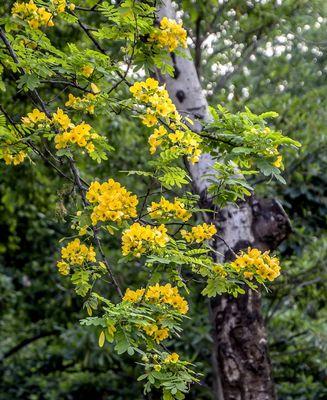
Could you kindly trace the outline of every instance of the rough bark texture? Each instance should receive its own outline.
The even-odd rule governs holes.
[[[219,400],[272,400],[276,398],[271,375],[271,368],[267,346],[267,337],[260,309],[260,294],[250,291],[236,299],[226,296],[217,297],[212,302],[212,310],[213,332],[215,347],[213,352],[214,370],[215,398]],[[253,197],[235,206],[229,206],[219,212],[213,222],[210,215],[205,215],[206,220],[216,224],[223,240],[217,240],[215,247],[221,255],[221,259],[227,259],[231,256],[229,247],[236,251],[252,246],[262,250],[275,249],[278,245],[290,232],[290,223],[282,207],[275,200],[260,200]],[[207,103],[200,84],[194,64],[190,59],[176,57],[172,54],[172,63],[175,69],[174,77],[162,76],[158,73],[158,78],[165,83],[171,97],[180,113],[190,117],[197,122],[192,129],[198,132],[201,128],[200,121],[206,121],[210,120]],[[201,197],[201,205],[207,208],[211,207],[211,202],[207,194],[208,183],[202,176],[211,171],[214,161],[210,154],[204,154],[197,164],[188,166],[192,179],[194,190]],[[165,17],[174,18],[175,13],[170,0],[164,0],[159,13],[159,18]]]
[[[221,296],[211,300],[212,318],[215,336],[215,355],[217,363],[220,367],[220,379],[223,394],[216,398],[228,400],[270,400],[276,398],[271,373],[271,367],[268,352],[267,337],[261,311],[261,302],[260,293],[248,290],[246,294],[235,299],[229,296]],[[224,225],[222,235],[226,241],[236,252],[249,246],[258,248],[262,250],[275,249],[278,245],[290,232],[290,223],[282,207],[274,200],[260,200],[252,198],[247,202],[239,205],[239,209],[231,208],[222,210],[216,222],[219,226]],[[228,250],[223,253],[227,259],[232,256]],[[224,220],[231,223],[223,224]]]

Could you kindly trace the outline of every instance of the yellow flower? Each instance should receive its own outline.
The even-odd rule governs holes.
[[[192,227],[191,232],[185,231],[187,230],[181,230],[181,234],[182,236],[187,242],[192,243],[194,242],[199,243],[203,242],[204,240],[208,240],[212,238],[217,232],[217,231],[216,227],[212,224],[208,224],[204,223],[201,225],[197,225],[199,226]]]
[[[91,114],[95,113],[94,112],[95,105],[94,104],[96,100],[96,95],[92,94],[93,93],[89,93],[82,97],[75,97],[74,95],[70,94],[68,96],[68,100],[65,104],[66,107],[68,107],[72,108],[76,110],[85,110],[89,112]]]
[[[68,93],[68,100],[65,104],[66,107],[73,107],[78,100],[76,100],[80,98],[74,96],[74,95],[70,93],[69,95]]]
[[[66,246],[61,249],[61,256],[63,260],[72,265],[82,265],[86,262],[96,262],[96,254],[94,249],[92,245],[88,247],[84,244],[81,243],[79,239],[75,239]]]
[[[158,81],[152,78],[147,78],[145,82],[145,87],[150,90],[154,90],[158,88],[159,85]]]
[[[169,114],[170,110],[169,105],[164,103],[160,104],[159,103],[156,107],[156,110],[159,115],[165,117]]]
[[[56,114],[55,112],[52,116],[52,121],[60,125],[62,129],[66,130],[67,129],[71,126],[71,121],[67,114],[64,113],[62,109],[58,108]]]
[[[188,305],[185,299],[179,295],[178,287],[172,287],[170,284],[162,285],[157,284],[153,286],[150,286],[146,289],[141,288],[134,291],[128,288],[122,300],[133,303],[142,302],[146,304],[154,304],[157,306],[163,307],[163,313],[167,313],[167,307],[183,315],[187,313],[188,309]],[[142,328],[144,332],[158,343],[165,339],[169,336],[169,329],[162,324],[162,317],[158,317],[154,323],[143,325]],[[172,355],[173,362],[177,362],[178,360],[175,355]]]
[[[148,140],[150,147],[150,153],[154,154],[159,146],[162,146],[164,149],[169,148],[176,150],[182,155],[186,155],[189,161],[193,163],[198,162],[201,154],[200,144],[202,139],[187,127],[182,121],[182,117],[177,111],[175,106],[170,98],[168,93],[164,86],[159,86],[159,82],[149,77],[145,82],[137,82],[129,89],[134,97],[141,102],[148,105],[146,115],[140,117],[143,123],[149,127],[155,126],[160,118],[164,118],[167,125],[173,132],[169,133],[162,125],[151,134]]]
[[[43,112],[41,112],[37,109],[33,109],[32,112],[28,113],[26,117],[22,117],[22,121],[23,125],[31,125],[35,124],[39,122],[42,122],[47,120],[46,114]]]
[[[185,208],[184,204],[179,200],[175,199],[173,203],[169,202],[169,201],[162,197],[159,203],[152,202],[150,207],[148,207],[149,214],[152,219],[169,219],[173,218],[181,220],[185,222],[191,218],[192,214],[188,212]]]
[[[89,143],[85,146],[88,152],[91,153],[95,151],[95,147],[93,143]]]
[[[146,289],[139,289],[135,291],[128,288],[125,293],[122,301],[128,301],[134,303],[138,302],[142,300],[149,303],[155,304],[168,305],[172,307],[177,311],[182,314],[186,314],[188,310],[188,305],[186,301],[179,293],[177,287],[172,287],[171,284],[162,285],[156,284],[157,285],[150,286]]]
[[[273,166],[277,167],[278,168],[282,167],[283,165],[282,159],[282,155],[278,155],[276,160],[273,164]]]
[[[264,280],[272,281],[277,278],[280,274],[280,267],[279,260],[275,257],[270,257],[268,252],[261,253],[261,250],[248,248],[248,252],[241,252],[234,261],[230,264],[233,269],[237,272],[242,271],[243,275],[246,279],[251,279],[256,276]]]
[[[69,263],[68,265],[66,262],[62,261],[58,261],[57,263],[57,267],[60,274],[64,275],[68,275],[70,271]]]
[[[113,180],[114,179],[109,179],[108,181],[102,184],[96,181],[91,183],[90,187],[86,195],[87,200],[92,204],[96,203],[91,215],[92,224],[95,225],[99,222],[112,221],[119,224],[124,220],[137,217],[136,207],[138,203],[137,197],[123,187],[120,183]]]
[[[135,97],[137,98],[142,91],[143,87],[143,84],[140,82],[136,82],[135,84],[130,87],[130,91],[134,96]]]
[[[33,29],[37,29],[42,26],[47,26],[49,27],[54,26],[53,20],[52,22],[53,15],[47,11],[44,7],[37,7],[33,0],[30,0],[29,3],[21,3],[15,2],[12,8],[12,13],[13,17],[19,18],[28,22],[29,26]]]
[[[254,273],[249,271],[245,271],[243,274],[246,279],[250,279],[250,281],[253,277]]]
[[[169,19],[165,16],[160,22],[160,28],[153,31],[150,36],[150,42],[156,43],[159,47],[163,48],[167,48],[172,53],[177,47],[181,46],[185,48],[187,47],[187,35],[186,31],[182,26],[182,24],[178,24],[175,20]]]
[[[169,355],[164,359],[164,363],[175,363],[179,361],[179,356],[178,354],[174,352],[175,353],[173,353]]]
[[[59,13],[61,13],[65,12],[66,4],[66,0],[51,0],[52,4],[56,7],[56,11]]]
[[[145,331],[147,335],[152,336],[156,334],[156,333],[159,329],[157,325],[153,324],[149,325],[147,325],[143,327],[144,332]]]
[[[163,329],[159,329],[154,335],[155,340],[158,344],[159,343],[169,337],[169,332],[168,328],[161,328]]]
[[[84,65],[86,66],[83,66],[82,70],[82,74],[86,77],[87,77],[91,76],[94,70],[94,68],[88,65]]]
[[[148,225],[144,226],[138,223],[134,223],[130,228],[124,231],[122,237],[122,253],[125,257],[130,254],[134,255],[136,257],[141,257],[141,255],[147,252],[155,251],[159,248],[165,247],[169,240],[169,236],[167,234],[167,230],[163,224],[158,227],[152,227]]]
[[[169,139],[173,142],[172,143],[180,142],[183,138],[184,136],[184,132],[179,130],[177,130],[173,133],[171,133],[168,135]]]
[[[157,124],[158,120],[157,119],[154,115],[150,114],[146,114],[142,119],[142,123],[147,126],[150,127]]]
[[[13,138],[3,142],[1,146],[2,154],[0,154],[0,158],[4,160],[6,165],[12,165],[16,166],[20,164],[24,161],[27,156],[27,153],[23,150],[21,150],[21,143],[20,145],[21,140],[13,130],[12,132]]]
[[[91,84],[91,89],[94,94],[96,94],[100,93],[101,90],[99,88],[96,84],[92,83]]]
[[[222,265],[216,264],[213,268],[213,272],[220,276],[224,278],[225,277],[227,276],[227,273]]]
[[[20,151],[17,153],[12,153],[9,151],[9,147],[8,147],[3,150],[3,154],[2,156],[4,160],[6,165],[12,165],[16,166],[22,163],[27,155],[26,152],[22,151]]]
[[[141,299],[143,295],[145,290],[143,289],[139,289],[135,291],[132,290],[128,288],[127,289],[123,298],[123,301],[128,301],[133,303],[137,302]]]
[[[90,154],[95,150],[95,147],[91,140],[96,138],[99,136],[96,134],[91,132],[92,127],[84,122],[80,124],[75,126],[70,123],[70,119],[65,115],[60,114],[58,117],[58,113],[53,119],[57,122],[64,128],[69,124],[70,130],[65,130],[64,132],[60,133],[55,136],[55,145],[56,149],[62,149],[67,147],[69,143],[75,144],[80,147],[85,147]]]

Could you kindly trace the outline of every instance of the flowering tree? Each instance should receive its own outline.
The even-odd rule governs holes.
[[[233,115],[220,105],[210,110],[210,117],[202,121],[189,111],[177,108],[161,80],[163,76],[177,74],[169,53],[187,60],[187,34],[181,23],[166,16],[157,17],[155,1],[126,0],[115,5],[101,1],[86,7],[60,0],[14,3],[10,12],[1,22],[0,34],[3,44],[0,54],[4,77],[2,90],[7,80],[31,98],[31,108],[27,115],[12,115],[12,104],[1,104],[1,143],[0,158],[7,164],[17,165],[23,162],[46,163],[80,195],[71,218],[73,232],[67,232],[57,265],[59,273],[70,279],[77,295],[82,296],[87,316],[80,323],[98,327],[99,347],[112,342],[118,354],[127,353],[144,366],[144,373],[139,379],[144,381],[145,394],[153,388],[161,389],[164,399],[183,399],[191,384],[199,381],[199,371],[194,371],[192,364],[165,346],[165,339],[178,340],[188,309],[189,280],[197,280],[203,295],[210,297],[225,293],[236,297],[245,293],[246,288],[256,289],[277,278],[280,273],[279,260],[268,253],[254,248],[236,254],[220,234],[220,225],[208,221],[196,223],[201,215],[215,215],[217,210],[250,196],[252,190],[243,176],[261,174],[281,180],[282,159],[278,149],[282,146],[296,146],[300,145],[267,125],[267,119],[277,117],[273,111],[257,115],[248,110]],[[151,158],[146,169],[125,171],[130,180],[145,178],[148,188],[145,193],[132,193],[113,176],[102,182],[90,175],[87,160],[110,163],[110,152],[114,151],[108,135],[98,132],[92,126],[92,122],[102,118],[116,119],[122,113],[137,119],[149,129],[148,141]],[[111,263],[109,254],[105,254],[103,243],[110,236],[121,241],[121,265],[137,265],[145,270],[147,278],[142,287],[131,287],[120,279],[119,268]],[[81,48],[70,40],[64,50],[58,48],[51,33],[53,29],[79,30],[89,37],[89,48]],[[190,185],[201,186],[204,180],[212,199],[211,209],[199,208],[199,191],[190,192]],[[221,240],[233,254],[231,260],[224,262],[213,243]],[[208,156],[212,162],[200,180],[195,171]],[[52,93],[54,84],[72,89]]]

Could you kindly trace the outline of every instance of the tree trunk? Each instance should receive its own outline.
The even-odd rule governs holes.
[[[220,296],[211,301],[214,344],[213,358],[214,384],[215,398],[219,400],[272,400],[276,398],[272,379],[271,366],[268,353],[266,332],[260,308],[260,293],[248,290],[246,294],[235,299],[228,296]],[[249,246],[256,247],[262,250],[275,249],[278,245],[290,232],[290,222],[281,206],[275,200],[260,200],[252,197],[236,206],[229,206],[220,211],[213,221],[212,214],[205,216],[206,221],[215,223],[223,240],[217,240],[214,247],[222,255],[220,261],[227,259],[231,256],[229,247],[236,252]],[[207,103],[200,84],[194,64],[190,59],[180,58],[172,54],[171,57],[175,72],[174,77],[162,76],[158,70],[158,79],[165,83],[171,97],[180,113],[192,117],[195,123],[191,128],[198,132],[201,128],[200,122],[210,120]],[[203,176],[212,170],[214,161],[210,154],[203,154],[198,164],[188,165],[194,190],[200,197],[202,207],[207,208],[212,206],[211,201],[207,194],[209,184]],[[164,0],[158,13],[160,20],[164,15],[171,19],[176,16],[170,0]]]
[[[217,397],[218,399],[233,400],[270,400],[276,398],[272,377],[270,360],[268,354],[267,337],[261,310],[261,299],[260,292],[255,292],[251,290],[247,290],[246,294],[235,299],[226,295],[217,297],[211,301],[212,316],[215,338],[215,353],[216,361],[220,368],[220,377],[223,396]],[[251,197],[247,202],[240,204],[239,209],[230,207],[221,211],[220,215],[215,223],[225,228],[221,234],[230,247],[236,252],[249,246],[257,248],[263,251],[275,249],[278,245],[290,232],[290,222],[281,206],[274,200],[260,200]],[[232,257],[228,249],[223,253],[226,259]],[[217,248],[222,251],[220,242]]]

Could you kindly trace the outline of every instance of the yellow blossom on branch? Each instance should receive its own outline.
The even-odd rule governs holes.
[[[147,252],[156,250],[158,248],[164,248],[169,241],[169,237],[167,234],[167,230],[165,226],[161,225],[157,227],[152,227],[148,225],[144,226],[138,223],[134,223],[131,227],[123,232],[122,239],[122,252],[124,256],[131,254],[137,257],[141,257],[141,255]]]
[[[94,144],[92,143],[92,139],[95,139],[99,137],[99,135],[95,133],[91,133],[91,126],[83,122],[83,123],[73,127],[71,130],[62,132],[61,134],[57,134],[55,138],[55,144],[56,149],[61,149],[65,148],[70,144],[75,144],[81,147],[85,147],[88,152],[90,153],[94,152],[95,148]]]
[[[128,288],[125,293],[124,297],[123,298],[124,301],[128,301],[132,303],[135,303],[139,301],[142,297],[144,295],[145,289],[139,289],[134,291]]]
[[[58,108],[57,112],[53,114],[52,118],[52,122],[58,126],[59,132],[55,137],[55,146],[58,150],[66,148],[71,144],[86,148],[89,154],[93,153],[95,151],[95,147],[93,141],[101,137],[96,133],[92,131],[92,127],[88,124],[84,122],[80,124],[75,126],[71,121],[67,114],[64,113],[62,109]]]
[[[58,271],[60,274],[65,276],[69,274],[70,271],[70,267],[68,263],[64,261],[58,261],[57,264]]]
[[[46,26],[50,27],[54,26],[53,20],[53,15],[49,12],[43,7],[39,7],[35,4],[33,0],[31,0],[27,3],[23,2],[15,2],[12,8],[12,13],[13,17],[20,18],[18,19],[26,20],[30,27],[34,29],[38,29],[39,27]]]
[[[150,42],[155,44],[162,48],[167,48],[171,52],[175,51],[179,46],[186,48],[187,46],[187,34],[185,29],[183,28],[181,23],[178,23],[174,20],[164,17],[160,22],[160,27],[156,29],[151,33],[150,38]]]
[[[88,247],[84,244],[78,239],[76,239],[66,245],[61,250],[61,255],[62,261],[59,261],[57,265],[60,271],[66,271],[63,261],[71,265],[76,265],[80,266],[87,262],[96,262],[96,254],[94,249],[92,245]],[[67,274],[62,272],[60,273]]]
[[[26,152],[23,151],[13,152],[10,151],[10,145],[9,145],[3,149],[3,152],[2,157],[5,162],[6,165],[12,165],[16,166],[22,163],[27,155]]]
[[[93,114],[95,106],[94,105],[97,96],[92,93],[87,93],[85,96],[81,97],[75,97],[74,95],[70,94],[68,96],[68,100],[65,104],[66,107],[69,107],[76,110],[85,110],[91,114]]]
[[[283,166],[283,162],[282,159],[283,161],[282,155],[278,155],[275,162],[273,164],[275,167],[280,168]]]
[[[66,5],[66,0],[51,0],[51,3],[55,6],[56,10],[57,13],[61,13],[65,12],[66,7],[67,3]]]
[[[86,66],[83,66],[81,70],[82,74],[86,77],[90,77],[92,74],[94,70],[94,68],[88,65],[84,65]]]
[[[142,119],[142,123],[147,126],[150,127],[151,127],[157,124],[158,120],[156,116],[150,113],[147,113]]]
[[[269,279],[267,280],[272,281],[277,278],[280,274],[280,265],[279,260],[275,257],[271,257],[268,251],[263,253],[257,249],[253,249],[249,248],[247,252],[243,252],[230,264],[233,269],[237,272],[241,272],[246,279],[251,279],[257,275],[264,280]]]
[[[179,200],[175,199],[173,203],[162,197],[159,203],[155,203],[157,202],[152,202],[150,207],[148,207],[149,214],[152,219],[169,219],[173,218],[181,220],[185,222],[191,218],[192,214],[185,209],[185,205]]]
[[[217,232],[217,230],[214,224],[210,224],[202,223],[204,224],[193,227],[192,228],[190,232],[185,230],[181,230],[181,234],[182,236],[187,242],[192,243],[194,242],[199,243],[203,242],[204,240],[208,240],[212,238]]]
[[[153,304],[162,307],[166,310],[166,306],[183,315],[187,313],[188,309],[188,305],[186,301],[179,293],[177,287],[172,287],[171,284],[162,285],[156,284],[157,285],[150,286],[146,289],[138,289],[134,291],[128,288],[125,293],[122,301],[133,303],[142,302],[146,304]],[[163,325],[161,317],[155,317],[155,323],[144,325],[142,328],[146,334],[154,339],[158,343],[159,343],[169,337],[169,329]]]
[[[95,205],[92,212],[91,219],[94,226],[100,221],[104,222],[107,221],[112,221],[118,223],[131,218],[135,218],[137,215],[136,207],[138,203],[137,197],[130,192],[118,182],[117,182],[112,179],[110,179],[102,184],[96,181],[92,182],[86,196],[87,200],[93,205]]]
[[[71,127],[71,121],[68,115],[64,113],[64,112],[62,109],[58,108],[56,113],[53,114],[52,119],[53,122],[59,124],[60,127],[65,130]]]
[[[173,287],[169,283],[165,285],[161,285],[157,284],[152,286],[150,286],[146,289],[139,289],[135,291],[128,288],[123,298],[124,301],[128,301],[134,303],[141,301],[141,300],[152,304],[163,304],[168,305],[172,307],[182,314],[186,314],[188,310],[188,305],[186,301],[179,293],[177,287]]]
[[[37,109],[33,109],[32,112],[28,113],[26,117],[22,117],[22,121],[23,125],[28,126],[32,125],[37,124],[40,122],[43,122],[47,120],[46,114],[43,112],[41,112]]]
[[[164,363],[175,363],[179,361],[179,356],[178,354],[174,352],[175,353],[173,353],[169,355],[164,359]]]
[[[148,141],[150,145],[150,153],[154,154],[159,146],[162,146],[164,150],[168,148],[187,156],[189,161],[193,163],[198,162],[201,152],[200,146],[201,138],[187,127],[182,121],[182,117],[177,111],[175,106],[169,96],[168,92],[164,86],[159,86],[159,82],[152,78],[148,78],[143,82],[136,82],[130,89],[131,93],[133,94],[134,98],[147,105],[146,114],[140,117],[143,124],[149,127],[157,126],[160,122],[160,126],[155,128]]]

